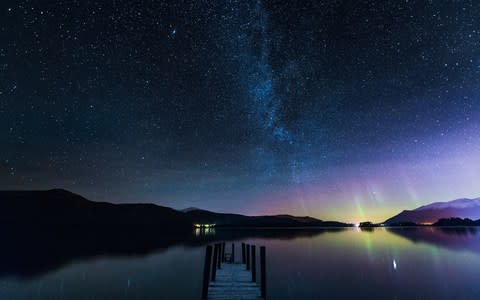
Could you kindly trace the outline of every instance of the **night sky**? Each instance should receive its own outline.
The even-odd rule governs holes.
[[[364,1],[349,0],[323,1],[135,1],[37,0],[33,1],[1,1],[0,10],[0,189],[34,189],[65,188],[93,200],[116,202],[151,202],[180,209],[192,206],[218,211],[257,214],[289,213],[343,221],[382,221],[399,211],[430,202],[480,196],[480,1],[435,1],[392,0]]]

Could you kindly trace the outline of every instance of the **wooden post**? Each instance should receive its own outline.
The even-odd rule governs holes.
[[[245,254],[245,243],[242,243],[242,264],[245,264],[246,263]]]
[[[261,246],[260,249],[260,270],[261,290],[261,297],[264,299],[266,299],[266,251],[265,246]]]
[[[205,260],[204,267],[203,280],[202,295],[202,299],[207,299],[209,282],[212,253],[212,247],[213,246],[209,245],[206,248]]]
[[[235,263],[235,247],[234,243],[232,243],[231,258],[231,263]]]
[[[252,256],[251,257],[251,266],[252,278],[252,282],[256,282],[256,247],[257,246],[253,245],[251,247]]]
[[[221,251],[221,245],[220,243],[216,244],[218,245],[218,251],[219,253],[217,261],[217,268],[220,269],[221,269],[221,259],[220,255]]]
[[[215,281],[216,277],[217,262],[218,256],[218,244],[215,244],[214,247],[213,255],[212,268],[211,277],[211,281]]]
[[[222,245],[222,250],[221,254],[222,253],[221,257],[221,261],[224,262],[225,262],[225,242],[223,242]]]
[[[250,270],[250,246],[248,243],[246,246],[246,270]]]

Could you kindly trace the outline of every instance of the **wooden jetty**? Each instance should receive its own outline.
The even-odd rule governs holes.
[[[266,251],[264,246],[260,247],[260,283],[257,279],[257,267],[256,246],[242,243],[242,251],[241,262],[235,261],[235,244],[231,243],[231,252],[225,252],[225,242],[212,245],[207,245],[206,250],[203,277],[203,282],[201,299],[220,299],[224,300],[231,299],[240,299],[244,300],[257,299],[266,299]]]

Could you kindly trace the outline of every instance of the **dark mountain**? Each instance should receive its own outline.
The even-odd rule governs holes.
[[[56,189],[44,191],[0,191],[0,222],[14,224],[32,224],[36,226],[45,225],[66,225],[90,227],[109,226],[136,226],[151,227],[163,231],[191,230],[191,223],[183,213],[170,208],[149,204],[115,204],[103,202],[94,202],[65,190]]]
[[[309,217],[297,217],[289,215],[259,216],[246,216],[237,214],[217,213],[195,208],[190,208],[183,211],[178,211],[173,209],[152,204],[115,204],[104,202],[95,202],[88,200],[81,196],[62,189],[43,191],[0,191],[0,223],[17,224],[39,226],[73,226],[91,228],[109,227],[109,230],[135,227],[140,226],[154,232],[167,232],[190,231],[195,223],[214,223],[220,227],[310,227],[314,226],[331,227],[343,227],[351,225],[338,222],[327,222]]]
[[[185,213],[192,222],[192,223],[207,224],[216,224],[217,227],[310,227],[314,226],[327,227],[347,227],[352,225],[339,222],[331,221],[324,221],[309,217],[299,217],[288,215],[256,216],[248,216],[237,214],[221,213],[217,213],[205,210],[197,209],[188,209]]]
[[[185,213],[191,211],[195,210],[199,210],[199,208],[193,207],[189,207],[181,210],[180,211]]]
[[[388,225],[410,222],[413,222],[419,224],[432,224],[436,222],[440,219],[459,218],[480,219],[480,198],[475,199],[459,199],[447,202],[437,202],[417,208],[413,210],[404,210],[399,214],[383,222]]]

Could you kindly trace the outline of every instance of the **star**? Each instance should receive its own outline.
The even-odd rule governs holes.
[[[1,162],[15,163],[15,177],[9,176],[9,169],[0,170],[0,189],[46,189],[63,184],[82,194],[99,197],[91,200],[106,200],[104,190],[118,191],[108,198],[120,202],[151,202],[176,208],[195,206],[207,209],[254,214],[267,208],[273,213],[296,213],[343,221],[355,221],[366,211],[372,212],[380,221],[398,207],[407,208],[428,200],[437,201],[480,194],[477,172],[480,145],[477,141],[480,111],[478,75],[478,36],[480,4],[453,5],[447,1],[423,4],[413,1],[369,1],[369,5],[339,4],[335,1],[273,1],[255,0],[193,3],[152,1],[145,5],[116,1],[61,1],[46,8],[30,1],[21,5],[22,17],[13,19],[17,6],[4,7],[5,17],[0,28],[0,118]],[[26,179],[21,186],[17,178],[32,178],[32,184]],[[396,12],[392,19],[386,12]],[[142,184],[148,180],[148,191]]]

